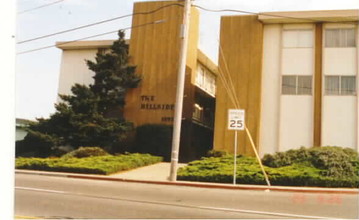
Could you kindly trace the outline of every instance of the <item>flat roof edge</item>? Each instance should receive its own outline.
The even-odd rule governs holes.
[[[294,11],[272,12],[264,12],[258,14],[258,19],[264,23],[304,23],[327,22],[350,22],[359,21],[359,9],[349,9],[347,10],[332,10],[310,11]]]
[[[63,50],[76,49],[91,49],[108,48],[112,45],[115,40],[91,40],[87,41],[70,41],[56,42],[56,47]],[[129,43],[129,40],[126,40],[126,43]]]
[[[216,75],[218,75],[218,66],[204,53],[199,49],[197,49],[197,58],[198,62],[199,62],[211,71]]]

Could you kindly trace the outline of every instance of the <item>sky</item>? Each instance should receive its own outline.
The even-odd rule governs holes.
[[[108,19],[132,13],[134,0],[64,0],[59,3],[33,10],[28,10],[59,0],[17,0],[16,32],[15,36],[16,42],[22,41],[49,34]],[[15,82],[15,117],[33,120],[41,117],[48,118],[55,110],[54,105],[57,99],[57,93],[61,59],[61,50],[55,47],[47,49],[16,55]],[[210,9],[234,9],[255,12],[314,10],[355,9],[359,9],[359,0],[353,0],[242,0],[194,0],[194,4]],[[132,18],[128,17],[88,28],[26,43],[16,44],[17,53],[42,47],[54,45],[57,41],[69,41],[116,30],[130,27]],[[200,41],[198,47],[216,63],[218,54],[219,26],[220,16],[240,13],[220,13],[208,12],[200,10]],[[89,40],[110,39],[116,39],[116,33],[104,36],[89,39]],[[130,31],[126,31],[126,38],[130,38]]]

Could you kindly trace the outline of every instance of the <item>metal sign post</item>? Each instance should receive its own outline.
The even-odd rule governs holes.
[[[235,186],[236,182],[237,164],[237,131],[240,130],[244,130],[245,128],[245,110],[241,109],[229,109],[228,112],[228,130],[233,130],[235,131],[234,138],[234,160],[233,179],[233,183]]]
[[[236,181],[237,165],[237,156],[236,158],[237,154],[237,130],[235,130],[234,143],[234,163],[233,178],[233,184],[236,185]]]

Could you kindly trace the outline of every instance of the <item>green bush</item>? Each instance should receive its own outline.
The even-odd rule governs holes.
[[[52,152],[52,148],[58,144],[59,140],[54,136],[53,136],[39,132],[33,131],[30,130],[26,136],[25,136],[24,140],[16,142],[16,156],[21,156],[22,154],[31,152],[39,157],[46,157],[50,156]]]
[[[209,150],[206,155],[208,157],[221,157],[229,155],[229,153],[225,151],[217,150]]]
[[[164,161],[170,161],[171,150],[172,136],[172,126],[159,124],[146,124],[136,128],[136,134],[135,141],[134,152],[143,153],[148,153],[152,155],[160,156],[164,158]]]
[[[103,149],[99,147],[81,147],[77,149],[66,154],[61,157],[66,158],[71,158],[69,157],[81,158],[95,156],[106,156],[111,155],[108,153]]]
[[[324,176],[333,177],[340,177],[353,176],[358,175],[359,169],[359,157],[357,152],[353,150],[348,148],[334,147],[315,147],[307,149],[303,147],[295,150],[291,150],[284,152],[279,152],[272,155],[267,154],[263,157],[262,161],[264,165],[271,167],[279,167],[288,166],[297,163],[302,163],[306,162],[319,169],[323,170],[321,174]]]
[[[264,166],[272,185],[295,186],[310,186],[333,187],[352,187],[359,188],[358,164],[359,160],[356,156],[356,152],[346,149],[328,148],[318,149],[307,149],[291,150],[290,152],[278,153],[274,155],[267,155],[263,160],[267,165],[270,164],[272,166]],[[228,183],[233,183],[233,155],[225,155],[227,156],[204,158],[190,163],[185,167],[178,170],[178,180]],[[266,183],[259,165],[255,158],[242,156],[237,156],[237,169],[236,182],[242,184],[256,184],[265,185]],[[329,154],[334,158],[341,158],[345,156],[334,156],[327,152],[334,151],[346,152],[346,155],[351,155],[349,162],[357,170],[353,173],[345,171],[343,175],[333,174],[332,169],[345,169],[341,166],[336,165],[338,161],[324,156]],[[315,155],[322,155],[318,161],[313,162]]]
[[[40,170],[47,171],[70,172],[76,173],[95,174],[102,174],[107,175],[109,174],[136,168],[160,162],[163,161],[161,157],[154,156],[147,154],[123,154],[125,155],[109,156],[96,156],[79,158],[73,157],[51,158],[16,158],[16,168],[21,169]]]

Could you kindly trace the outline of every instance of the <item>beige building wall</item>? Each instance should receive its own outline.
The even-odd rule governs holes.
[[[310,147],[316,145],[320,146],[333,145],[353,148],[359,150],[358,142],[359,124],[358,77],[359,55],[358,49],[359,35],[358,26],[359,10],[338,10],[336,11],[280,12],[267,13],[257,16],[252,16],[254,20],[251,24],[247,23],[245,18],[251,16],[223,16],[221,23],[221,46],[219,58],[219,69],[224,71],[227,64],[238,97],[241,103],[240,108],[245,109],[247,114],[246,123],[250,129],[252,135],[261,155],[278,151],[283,151],[303,146]],[[218,90],[216,100],[216,115],[214,149],[233,152],[233,131],[227,130],[227,109],[234,108],[222,82],[218,80]],[[329,27],[342,27],[355,24],[356,30],[356,48],[325,48],[325,29]],[[349,75],[356,76],[356,95],[340,96],[328,96],[324,94],[326,75]],[[292,95],[282,94],[282,80],[284,75],[291,76],[312,76],[312,93],[304,95]],[[309,42],[305,47],[291,48],[282,47],[285,43],[296,41],[295,37],[286,39],[286,30],[310,30],[305,38]],[[240,154],[251,154],[248,144],[248,139],[241,131],[238,141]],[[258,107],[259,113],[244,104],[252,101]],[[255,60],[258,70],[252,69],[248,65]],[[253,55],[251,51],[255,51],[260,54]],[[223,61],[222,53],[227,60]],[[312,21],[322,21],[318,23]],[[261,47],[263,40],[263,50]],[[247,81],[249,77],[252,81]]]
[[[280,74],[281,66],[280,62],[281,58],[281,47],[282,25],[278,24],[264,25],[263,46],[263,60],[262,83],[262,89],[261,94],[262,98],[261,107],[261,116],[262,120],[260,130],[262,131],[260,134],[260,153],[263,157],[263,152],[270,153],[274,153],[279,150],[279,113],[281,85],[281,81]]]
[[[71,94],[71,88],[75,83],[87,85],[94,82],[93,77],[95,73],[88,69],[86,64],[85,59],[90,60],[94,60],[94,55],[97,51],[97,49],[87,49],[77,50],[72,49],[70,50],[65,50],[62,55],[61,65],[60,72],[59,86],[58,93],[67,95]],[[60,99],[58,96],[58,102]]]
[[[153,21],[162,20],[166,21],[160,24],[150,25],[133,29],[131,33],[130,54],[132,57],[131,63],[137,65],[137,72],[143,79],[139,87],[130,91],[126,97],[125,118],[133,122],[136,126],[149,123],[159,123],[172,124],[173,120],[179,55],[180,41],[179,37],[182,20],[183,7],[175,6],[171,6],[152,14],[133,16],[132,27]],[[194,83],[197,61],[198,30],[199,20],[199,12],[194,8],[192,8],[190,27],[190,31],[187,60],[187,66],[193,71],[186,77],[191,77],[191,82]],[[134,4],[134,13],[150,11],[174,3],[169,1],[159,1],[157,2],[140,2]]]
[[[313,105],[314,101],[313,96],[313,88],[311,94],[299,95],[301,94],[291,94],[287,95],[282,93],[280,95],[279,140],[279,146],[278,151],[286,151],[286,150],[299,148],[303,146],[309,147],[313,146]],[[314,25],[310,24],[282,24],[281,49],[282,53],[280,61],[282,69],[280,73],[281,77],[286,76],[308,76],[312,77],[312,89],[313,87],[314,59],[314,47],[315,43],[314,36]],[[304,39],[306,46],[293,45],[289,46],[284,45],[286,41],[293,41],[301,44]],[[299,39],[301,32],[305,32],[308,36],[303,39]]]
[[[357,96],[356,105],[356,146],[358,153],[359,151],[359,87],[359,51],[359,26],[358,24],[356,28],[357,40],[357,45],[356,49],[357,49],[356,57],[357,63],[356,67],[357,71],[356,70],[357,76],[357,84],[356,82],[357,88],[357,93],[356,98]]]
[[[134,13],[145,12],[152,11],[159,8],[164,8],[155,13],[133,16],[132,26],[136,26],[155,21],[164,21],[161,23],[148,25],[133,29],[131,33],[129,52],[131,57],[130,62],[137,66],[137,72],[142,78],[142,82],[138,88],[129,90],[126,99],[126,104],[124,112],[126,119],[133,122],[136,126],[149,123],[173,124],[173,120],[179,55],[181,25],[182,21],[183,7],[174,4],[170,1],[157,1],[155,2],[139,2],[134,4]],[[60,73],[59,94],[71,94],[71,87],[76,83],[88,85],[93,82],[93,78],[94,73],[88,69],[85,60],[94,60],[95,56],[99,49],[104,48],[109,48],[113,40],[96,41],[58,42],[57,47],[63,50]],[[187,72],[186,77],[187,89],[195,85],[197,70],[197,63],[200,62],[209,70],[215,74],[217,67],[207,56],[197,49],[199,33],[199,13],[197,9],[192,8],[190,22],[190,30],[187,58]],[[188,97],[185,95],[184,101],[192,103],[189,96],[192,91],[187,91]],[[187,117],[192,114],[192,105],[190,109],[185,109]]]
[[[323,106],[322,113],[323,117],[322,124],[323,128],[322,139],[322,145],[339,146],[348,147],[359,150],[358,145],[358,119],[357,121],[358,113],[358,83],[357,88],[356,95],[326,95],[324,90],[323,93]],[[356,76],[358,79],[358,57],[357,55],[359,39],[358,30],[358,25],[349,23],[345,24],[332,24],[328,23],[323,26],[324,39],[323,52],[323,77],[328,76]],[[326,30],[335,28],[355,28],[356,32],[356,47],[343,47],[331,48],[325,47]],[[325,79],[323,81],[325,84]]]
[[[220,46],[219,57],[219,71],[223,73],[228,70],[234,85],[234,89],[239,102],[240,108],[246,110],[246,119],[245,123],[249,130],[257,147],[259,146],[259,139],[261,103],[262,58],[263,34],[263,24],[257,20],[257,16],[252,15],[250,16],[226,16],[221,18]],[[228,109],[235,108],[224,85],[219,78],[217,84],[215,122],[214,149],[219,150],[225,150],[233,153],[234,139],[234,131],[227,131],[227,117]],[[253,151],[250,145],[250,141],[243,130],[238,133],[238,153],[253,155]]]
[[[62,49],[62,53],[60,71],[58,94],[63,94],[67,95],[71,94],[71,87],[76,83],[81,84],[88,85],[94,82],[93,77],[95,73],[89,70],[87,65],[86,60],[94,61],[95,55],[100,48],[108,48],[113,42],[113,40],[103,40],[101,41],[92,41],[70,42],[59,42],[56,44],[58,48]],[[59,96],[57,102],[61,101]]]

